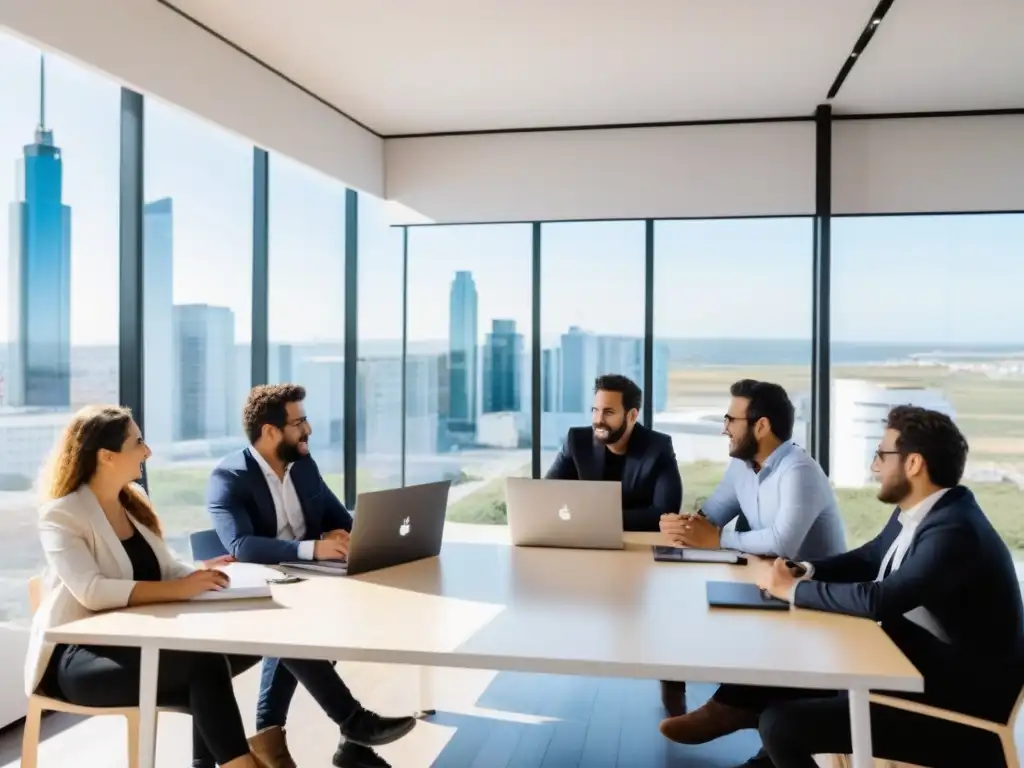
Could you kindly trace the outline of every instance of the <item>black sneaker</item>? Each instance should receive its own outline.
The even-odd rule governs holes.
[[[340,743],[332,759],[332,765],[336,768],[392,768],[389,764],[372,749],[352,742],[345,741]]]
[[[368,747],[377,747],[393,742],[407,735],[415,727],[417,720],[413,717],[384,717],[366,709],[360,709],[346,720],[341,727],[341,732],[346,741]]]

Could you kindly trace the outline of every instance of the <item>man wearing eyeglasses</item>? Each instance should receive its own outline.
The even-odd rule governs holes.
[[[728,436],[731,461],[721,482],[695,515],[666,514],[661,517],[660,529],[675,545],[711,549],[724,548],[762,556],[775,556],[799,560],[824,558],[846,551],[845,534],[835,495],[827,476],[816,462],[791,440],[796,412],[784,388],[777,384],[745,379],[732,384],[730,404],[724,418],[723,434]],[[662,683],[663,700],[670,715],[681,716],[685,710],[685,683]],[[699,710],[684,716],[690,720],[713,716],[716,708],[713,700]],[[735,530],[724,530],[735,519]]]
[[[888,694],[993,723],[1006,723],[1024,684],[1024,608],[1012,555],[968,488],[961,485],[969,444],[947,414],[912,406],[899,406],[891,410],[871,468],[880,481],[878,500],[896,506],[879,535],[861,547],[840,555],[800,564],[799,569],[781,559],[764,568],[758,583],[762,589],[801,608],[874,619],[924,677],[924,694]],[[732,685],[722,686],[716,696],[727,709],[729,728],[686,733],[690,743],[716,738],[734,729],[758,727],[765,749],[764,758],[749,764],[767,768],[815,768],[815,754],[849,754],[852,744],[847,693]],[[982,768],[1007,765],[999,738],[992,732],[874,702],[869,709],[874,757],[917,765]]]
[[[239,561],[270,564],[303,560],[339,560],[347,557],[353,517],[325,482],[309,449],[310,426],[304,410],[305,388],[292,384],[254,386],[243,409],[243,425],[251,446],[225,458],[213,471],[208,488],[208,509],[221,542],[228,553]],[[330,718],[340,725],[342,739],[331,763],[339,768],[381,768],[388,765],[372,748],[397,740],[411,731],[416,721],[410,717],[383,717],[362,707],[327,662],[266,659],[263,664],[257,708],[257,734],[250,739],[250,748],[266,768],[296,768],[285,739],[284,725],[299,679]]]

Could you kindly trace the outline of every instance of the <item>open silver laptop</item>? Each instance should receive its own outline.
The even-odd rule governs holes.
[[[287,569],[344,575],[354,575],[436,556],[441,550],[450,480],[374,492],[363,493],[358,496],[347,561],[305,561],[282,563]]]
[[[508,521],[512,545],[524,546],[600,549],[621,549],[623,545],[621,486],[620,482],[565,480],[537,480],[525,478],[507,478],[506,483],[506,500]]]

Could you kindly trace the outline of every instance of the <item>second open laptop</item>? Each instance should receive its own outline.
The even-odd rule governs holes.
[[[450,481],[442,481],[388,490],[365,493],[358,495],[347,561],[299,561],[280,564],[288,569],[342,575],[354,575],[440,555]]]
[[[512,545],[524,546],[599,549],[621,549],[623,545],[623,532],[620,482],[565,480],[537,480],[525,478],[507,478],[506,483],[506,503],[509,528]]]

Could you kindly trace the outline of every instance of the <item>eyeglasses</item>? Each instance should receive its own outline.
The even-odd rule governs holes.
[[[723,421],[727,426],[732,424],[734,422],[739,421],[743,422],[744,421],[748,422],[750,421],[749,417],[745,416],[733,416],[727,413],[723,417]]]
[[[875,451],[875,456],[876,460],[880,462],[884,462],[885,456],[890,455],[897,455],[901,452],[897,450],[884,450],[880,448]]]

